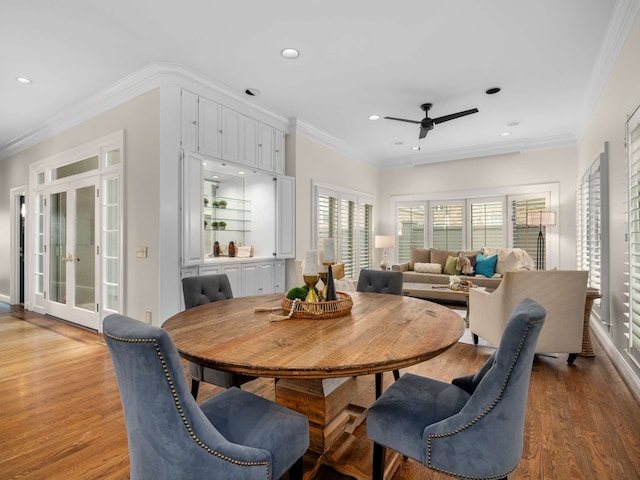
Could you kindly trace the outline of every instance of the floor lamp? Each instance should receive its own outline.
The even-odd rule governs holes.
[[[383,270],[387,270],[388,266],[387,248],[395,248],[395,236],[391,235],[376,235],[374,241],[374,248],[383,248],[383,255],[382,260],[379,267]]]
[[[539,227],[539,232],[537,240],[536,261],[536,270],[542,270],[546,269],[546,260],[545,256],[546,252],[544,235],[541,227],[554,226],[556,223],[556,212],[550,211],[534,211],[527,213],[527,226],[534,227]]]

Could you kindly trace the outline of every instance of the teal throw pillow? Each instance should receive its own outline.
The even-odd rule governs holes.
[[[498,255],[494,255],[490,257],[486,257],[481,254],[477,254],[476,261],[475,271],[477,275],[482,275],[486,277],[493,277],[498,259]]]

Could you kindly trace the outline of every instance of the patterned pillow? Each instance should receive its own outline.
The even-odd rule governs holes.
[[[442,266],[438,263],[418,263],[420,262],[414,264],[414,271],[419,273],[423,273],[438,274],[442,273]]]

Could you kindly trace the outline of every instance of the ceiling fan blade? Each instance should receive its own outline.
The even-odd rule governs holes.
[[[420,124],[421,122],[422,121],[417,121],[406,119],[391,117],[386,116],[383,118],[398,121],[406,122],[409,123]]]
[[[433,124],[437,124],[458,118],[468,115],[476,113],[480,111],[476,108],[456,113],[440,117],[433,119]]]
[[[430,129],[422,127],[421,126],[419,137],[419,139],[422,139],[426,137]]]

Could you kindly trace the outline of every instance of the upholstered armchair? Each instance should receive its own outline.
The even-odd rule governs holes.
[[[405,374],[382,394],[369,409],[367,415],[367,435],[374,443],[373,466],[373,480],[382,480],[386,448],[390,448],[421,463],[430,469],[456,477],[474,479],[505,479],[518,465],[523,449],[525,416],[529,384],[536,343],[545,320],[545,309],[533,300],[525,299],[513,310],[498,348],[476,374],[456,379],[450,384],[412,374]]]
[[[174,343],[163,329],[115,314],[104,319],[103,334],[114,364],[122,402],[129,446],[130,476],[132,480],[169,480],[217,478],[266,480],[279,478],[289,470],[289,479],[302,479],[302,457],[309,445],[308,421],[306,417],[258,396],[237,388],[231,388],[198,405],[190,393],[181,361]]]
[[[570,271],[551,270],[547,271],[506,271],[502,281],[494,292],[487,292],[472,288],[469,293],[469,306],[468,323],[471,332],[497,346],[502,336],[510,313],[523,298],[530,298],[541,304],[547,312],[545,324],[537,344],[536,353],[569,353],[569,363],[572,363],[576,356],[581,351],[584,325],[584,317],[588,271]]]
[[[230,282],[226,274],[213,274],[210,275],[187,277],[182,280],[185,308],[188,309],[214,302],[233,298]],[[197,398],[200,382],[204,382],[227,388],[234,386],[239,387],[243,384],[254,379],[254,377],[232,373],[200,365],[189,361],[188,368],[192,380],[191,389],[193,397]]]

